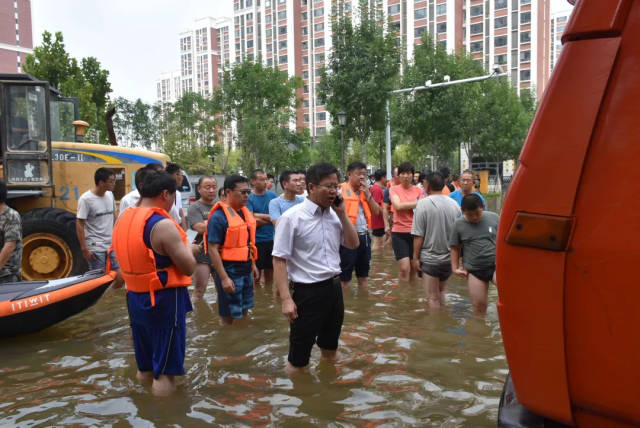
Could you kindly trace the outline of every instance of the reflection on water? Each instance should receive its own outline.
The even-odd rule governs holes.
[[[214,290],[210,287],[204,302],[197,304],[188,318],[186,374],[177,393],[168,398],[153,398],[146,387],[135,381],[136,370],[123,292],[108,292],[94,307],[75,317],[37,334],[3,341],[0,368],[0,426],[105,425],[165,426],[171,424],[186,426],[209,424],[301,426],[314,424],[340,426],[376,426],[382,424],[397,426],[495,426],[499,397],[506,374],[506,364],[494,303],[485,320],[470,318],[470,303],[464,282],[455,278],[450,285],[446,311],[435,313],[428,311],[421,285],[398,284],[392,251],[388,248],[384,254],[374,254],[369,290],[359,290],[354,284],[344,293],[346,313],[337,364],[319,360],[319,351],[314,347],[309,374],[289,378],[284,373],[288,342],[288,326],[270,289],[256,289],[255,306],[250,318],[228,327],[219,326]],[[495,303],[497,295],[493,285],[490,289],[490,302]]]

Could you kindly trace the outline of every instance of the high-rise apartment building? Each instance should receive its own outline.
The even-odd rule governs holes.
[[[550,69],[552,71],[559,58],[562,48],[562,44],[561,39],[571,13],[571,10],[555,12],[551,16],[550,31]]]
[[[549,77],[550,35],[550,0],[369,0],[370,7],[383,12],[400,39],[404,57],[411,61],[415,44],[420,43],[423,32],[428,31],[437,42],[451,52],[466,49],[490,73],[497,64],[510,73],[512,84],[518,89],[534,89],[539,98]],[[304,103],[297,113],[297,123],[309,128],[313,137],[325,134],[330,122],[325,107],[318,98],[317,87],[320,80],[320,69],[329,57],[332,49],[331,32],[332,15],[341,11],[348,14],[359,4],[358,0],[234,0],[233,32],[236,62],[243,58],[260,59],[267,65],[276,65],[290,74],[300,76],[305,82],[300,95]]]
[[[31,0],[0,0],[0,73],[21,73],[27,55],[33,52],[32,22],[31,11]]]
[[[183,94],[187,92],[196,92],[204,96],[212,94],[214,87],[218,86],[221,77],[223,64],[228,64],[235,59],[234,49],[231,33],[231,20],[227,18],[215,18],[207,17],[195,21],[193,28],[179,34],[179,71],[162,73],[156,81],[157,101],[168,102],[174,102]]]

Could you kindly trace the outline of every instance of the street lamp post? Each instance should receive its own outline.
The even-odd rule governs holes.
[[[413,93],[416,91],[448,86],[457,84],[481,81],[496,77],[508,76],[508,73],[502,71],[501,66],[496,66],[492,74],[463,79],[451,81],[448,75],[444,76],[444,82],[432,84],[431,80],[426,81],[424,86],[420,86],[409,88],[398,89],[389,92],[389,95],[408,92]],[[386,99],[386,106],[387,121],[386,132],[386,161],[387,179],[392,180],[391,154],[390,123],[390,114],[389,99]]]
[[[339,125],[340,125],[341,133],[340,141],[341,143],[341,171],[343,175],[345,172],[345,159],[344,136],[344,128],[346,124],[346,113],[342,110],[337,113]]]

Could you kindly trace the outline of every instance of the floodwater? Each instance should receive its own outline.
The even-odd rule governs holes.
[[[337,364],[319,360],[319,351],[314,347],[309,373],[290,378],[284,372],[288,343],[288,325],[270,288],[256,288],[255,307],[247,320],[226,328],[218,324],[215,290],[210,287],[203,303],[197,304],[187,318],[188,335],[185,368],[187,372],[177,392],[169,398],[152,398],[148,386],[138,384],[123,291],[108,291],[94,307],[38,334],[0,341],[0,426],[116,425],[121,426],[200,426],[204,424],[234,426],[407,426],[495,426],[500,395],[507,369],[495,306],[497,295],[494,285],[490,289],[490,308],[486,319],[472,318],[469,296],[463,281],[456,278],[450,282],[446,310],[434,314],[427,309],[422,285],[398,284],[391,248],[373,256],[369,291],[358,290],[355,281],[344,293],[346,311]]]

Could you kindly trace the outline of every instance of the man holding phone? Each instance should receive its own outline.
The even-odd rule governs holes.
[[[375,216],[381,214],[381,209],[372,196],[369,185],[366,179],[366,165],[361,162],[353,162],[347,166],[347,182],[340,184],[341,196],[344,200],[347,215],[356,229],[359,239],[359,246],[355,249],[351,249],[341,246],[340,251],[341,282],[343,287],[347,286],[351,280],[354,268],[359,287],[367,287],[371,255],[371,239],[368,230],[371,226],[372,215]]]

